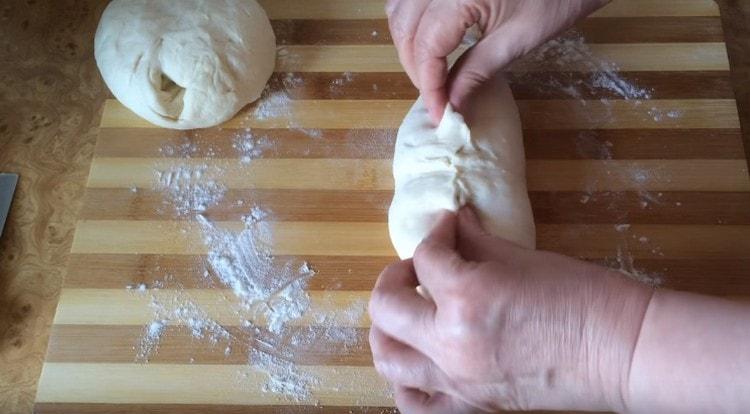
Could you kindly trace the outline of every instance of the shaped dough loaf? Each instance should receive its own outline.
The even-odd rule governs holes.
[[[468,203],[474,206],[486,230],[496,235],[528,248],[535,248],[535,227],[527,191],[525,173],[525,159],[519,114],[507,82],[502,78],[498,78],[474,95],[465,119],[448,105],[438,128],[434,127],[420,97],[416,102],[399,128],[393,162],[393,173],[395,181],[395,193],[389,212],[389,231],[393,245],[402,259],[411,257],[418,244],[431,230],[437,214],[443,209],[453,211]]]
[[[276,50],[275,38],[270,22],[261,6],[254,0],[114,0],[108,4],[101,18],[95,37],[95,60],[106,84],[121,103],[146,120],[159,126],[177,129],[205,128],[217,125],[229,119],[245,105],[258,99],[274,69]]]

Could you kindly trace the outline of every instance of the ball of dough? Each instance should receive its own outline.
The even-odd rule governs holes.
[[[106,8],[99,23],[95,38],[95,56],[98,67],[107,85],[118,100],[138,115],[159,126],[178,129],[204,128],[217,125],[229,119],[247,104],[259,98],[274,68],[276,45],[271,25],[262,7],[254,0],[113,0]]]
[[[438,213],[443,210],[456,211],[468,202],[474,206],[486,230],[493,234],[528,248],[535,248],[535,227],[526,185],[524,150],[519,113],[509,87],[503,78],[498,78],[478,91],[470,102],[466,120],[448,106],[438,127],[434,127],[420,97],[412,107],[399,129],[394,155],[393,172],[395,183],[394,197],[389,210],[389,231],[393,245],[402,259],[411,257],[418,245],[431,231]]]

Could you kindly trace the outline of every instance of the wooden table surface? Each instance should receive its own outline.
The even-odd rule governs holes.
[[[654,92],[647,109],[679,112],[680,116],[656,122],[631,103],[603,90],[587,91],[585,106],[556,90],[539,90],[535,85],[552,77],[564,81],[587,80],[575,68],[551,68],[529,75],[520,68],[511,76],[524,120],[531,195],[539,230],[540,247],[597,260],[612,258],[622,246],[634,259],[637,268],[662,274],[668,287],[729,296],[746,296],[750,290],[748,220],[750,189],[727,59],[723,51],[721,21],[712,1],[674,1],[618,3],[579,26],[595,53],[618,63],[624,77]],[[336,293],[345,298],[365,298],[379,269],[393,258],[383,223],[391,189],[389,159],[394,131],[415,94],[399,68],[388,39],[381,4],[349,2],[340,7],[314,7],[321,2],[306,2],[305,7],[290,1],[266,2],[279,38],[299,60],[280,62],[279,72],[297,72],[304,82],[288,91],[293,100],[289,118],[258,121],[243,115],[211,138],[213,146],[228,146],[235,127],[250,127],[264,130],[281,144],[247,166],[228,160],[205,159],[207,163],[224,162],[232,169],[229,198],[261,199],[274,212],[281,238],[276,247],[278,254],[300,255],[320,270],[310,290],[321,291],[332,278],[343,281]],[[130,408],[177,410],[192,402],[197,409],[221,411],[236,403],[285,404],[262,393],[227,394],[219,388],[238,361],[205,356],[185,365],[183,357],[199,351],[181,348],[179,334],[147,365],[134,364],[131,346],[141,331],[142,321],[126,312],[102,312],[87,320],[74,311],[82,306],[91,310],[138,309],[123,293],[126,284],[141,280],[151,257],[163,254],[177,268],[201,253],[174,242],[184,224],[157,214],[148,192],[134,198],[129,189],[134,183],[149,189],[153,163],[170,163],[157,150],[165,143],[180,139],[180,133],[150,128],[112,100],[107,102],[63,292],[37,405],[37,412],[107,411],[120,406],[125,394]],[[366,352],[348,356],[348,365],[339,372],[359,378],[348,395],[319,390],[322,404],[353,405],[367,395],[366,404],[386,406],[387,397],[363,391],[376,383]],[[166,393],[143,392],[151,382],[177,375],[208,375],[217,382],[197,386],[185,383]],[[225,202],[209,213],[213,219],[232,222],[244,212]],[[284,127],[291,121],[299,128],[322,129],[322,137],[316,140]],[[354,76],[346,87],[330,89],[329,85],[349,70]],[[615,223],[633,224],[625,236],[615,230]],[[364,51],[371,58],[365,62],[355,58]],[[112,263],[111,272],[101,268],[101,263]],[[354,270],[344,277],[337,273],[346,268]],[[265,412],[265,407],[238,411]],[[648,243],[630,241],[644,236]],[[114,233],[119,242],[108,243]],[[103,389],[115,385],[115,393]]]

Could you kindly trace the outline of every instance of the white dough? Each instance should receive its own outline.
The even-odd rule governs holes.
[[[204,128],[217,125],[229,119],[248,103],[258,99],[275,66],[275,38],[269,21],[262,7],[254,0],[113,0],[106,8],[99,23],[95,38],[95,58],[103,78],[115,97],[124,105],[143,118],[159,126],[178,129]]]
[[[401,259],[411,257],[419,243],[431,231],[437,213],[443,210],[456,211],[467,202],[474,205],[486,230],[496,235],[528,248],[535,248],[535,227],[526,186],[524,149],[518,110],[506,81],[499,77],[472,97],[465,124],[463,117],[448,106],[438,128],[434,127],[420,97],[415,103],[399,128],[393,163],[395,193],[389,212],[389,229],[392,242]]]

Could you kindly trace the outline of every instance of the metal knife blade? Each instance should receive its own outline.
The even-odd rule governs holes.
[[[18,179],[18,175],[16,174],[0,173],[0,236],[2,236],[5,223],[7,218]]]

